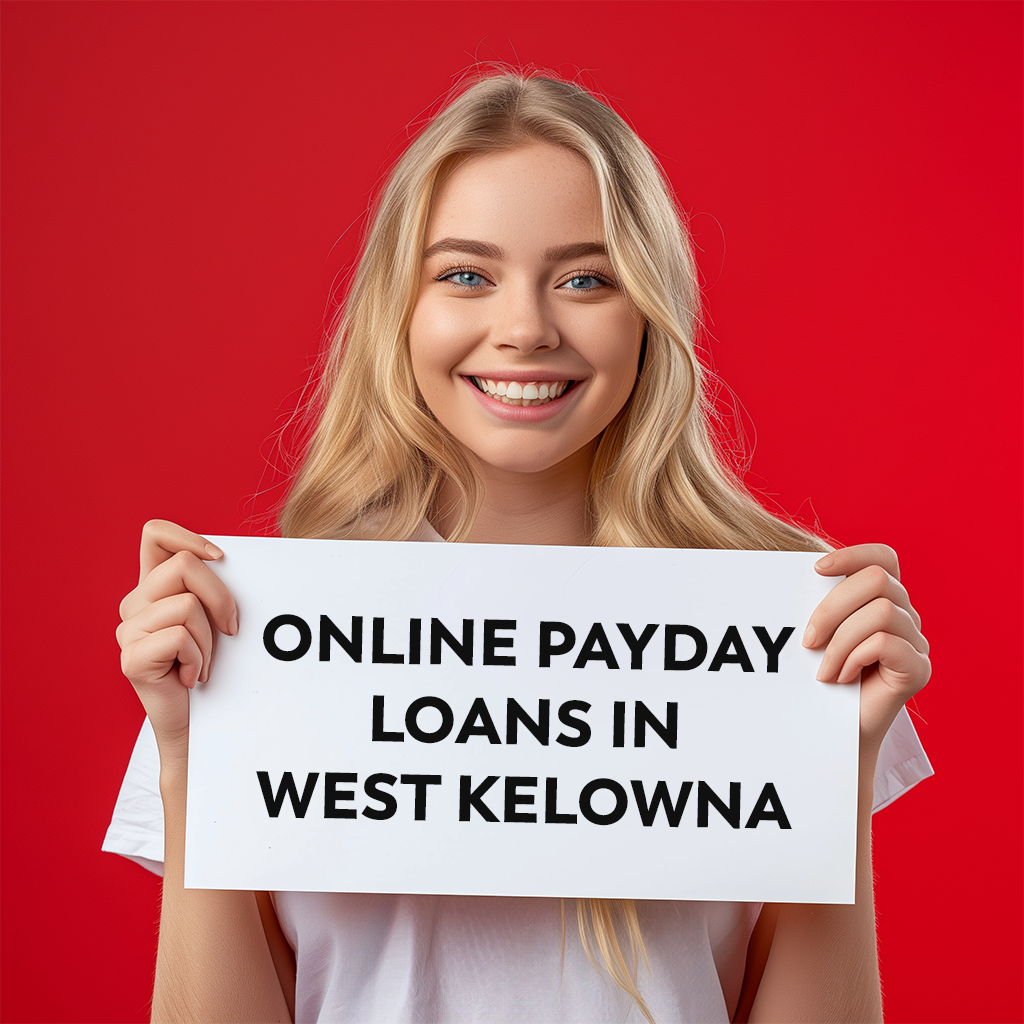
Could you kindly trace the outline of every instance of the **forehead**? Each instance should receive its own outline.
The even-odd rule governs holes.
[[[437,190],[427,228],[427,246],[445,237],[470,238],[495,244],[511,252],[525,255],[567,243],[605,240],[598,189],[591,167],[583,158],[566,148],[537,142],[517,149],[474,155],[458,166]]]

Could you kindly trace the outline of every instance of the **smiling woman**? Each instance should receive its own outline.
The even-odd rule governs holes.
[[[317,427],[280,521],[285,535],[408,539],[428,520],[449,540],[616,545],[825,550],[819,539],[767,514],[716,457],[695,346],[699,293],[689,237],[656,163],[645,146],[613,110],[569,82],[509,75],[483,79],[457,98],[426,126],[397,164],[379,202],[312,411]],[[547,406],[514,405],[516,386],[548,385]]]
[[[689,240],[655,160],[620,117],[580,87],[549,78],[500,75],[475,83],[431,121],[399,161],[380,199],[318,392],[315,430],[280,520],[285,536],[584,545],[827,551],[820,539],[766,513],[716,457],[694,344],[699,298]],[[566,932],[566,904],[561,900],[332,893],[203,892],[182,887],[189,688],[209,677],[213,630],[237,632],[235,599],[204,563],[222,556],[206,539],[158,520],[143,532],[141,582],[122,602],[122,664],[149,714],[106,848],[158,861],[162,837],[165,874],[153,1019],[397,1021],[488,1020],[881,1020],[871,881],[870,814],[930,772],[902,704],[928,680],[928,648],[890,548],[870,544],[826,554],[816,565],[821,575],[846,576],[813,613],[802,642],[824,650],[819,679],[841,685],[862,678],[857,902],[852,907],[577,899],[578,938]]]

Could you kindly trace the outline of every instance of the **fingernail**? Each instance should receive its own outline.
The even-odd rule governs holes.
[[[814,643],[816,632],[812,625],[808,624],[805,630],[802,640],[803,647],[812,647]]]
[[[828,554],[819,559],[815,564],[815,568],[824,570],[832,567],[835,560],[833,554]]]
[[[821,682],[825,682],[829,681],[826,675],[820,667],[815,677],[817,681]]]
[[[215,545],[211,543],[207,543],[205,547],[206,552],[210,557],[215,559],[223,557],[223,551]]]
[[[239,625],[237,612],[232,612],[231,616],[228,622],[228,635],[234,635],[238,632]]]

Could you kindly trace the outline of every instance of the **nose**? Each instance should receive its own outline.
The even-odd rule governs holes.
[[[519,351],[523,355],[557,348],[560,343],[560,335],[542,291],[526,281],[520,284],[506,286],[494,311],[495,319],[492,325],[492,337],[496,348]]]

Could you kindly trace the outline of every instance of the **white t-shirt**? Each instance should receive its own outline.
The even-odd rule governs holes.
[[[272,893],[280,925],[297,955],[296,1022],[326,1021],[365,1024],[409,1022],[570,1022],[639,1021],[643,1018],[630,998],[588,960],[579,938],[575,901],[544,898],[476,897],[292,892]],[[650,967],[639,966],[639,987],[658,1022],[728,1022],[739,999],[749,939],[762,905],[749,903],[636,901]],[[160,757],[147,719],[136,743],[103,846],[162,874],[163,818],[158,782]],[[904,708],[882,743],[875,779],[874,811],[884,807],[933,771]],[[414,540],[441,540],[428,526]]]

